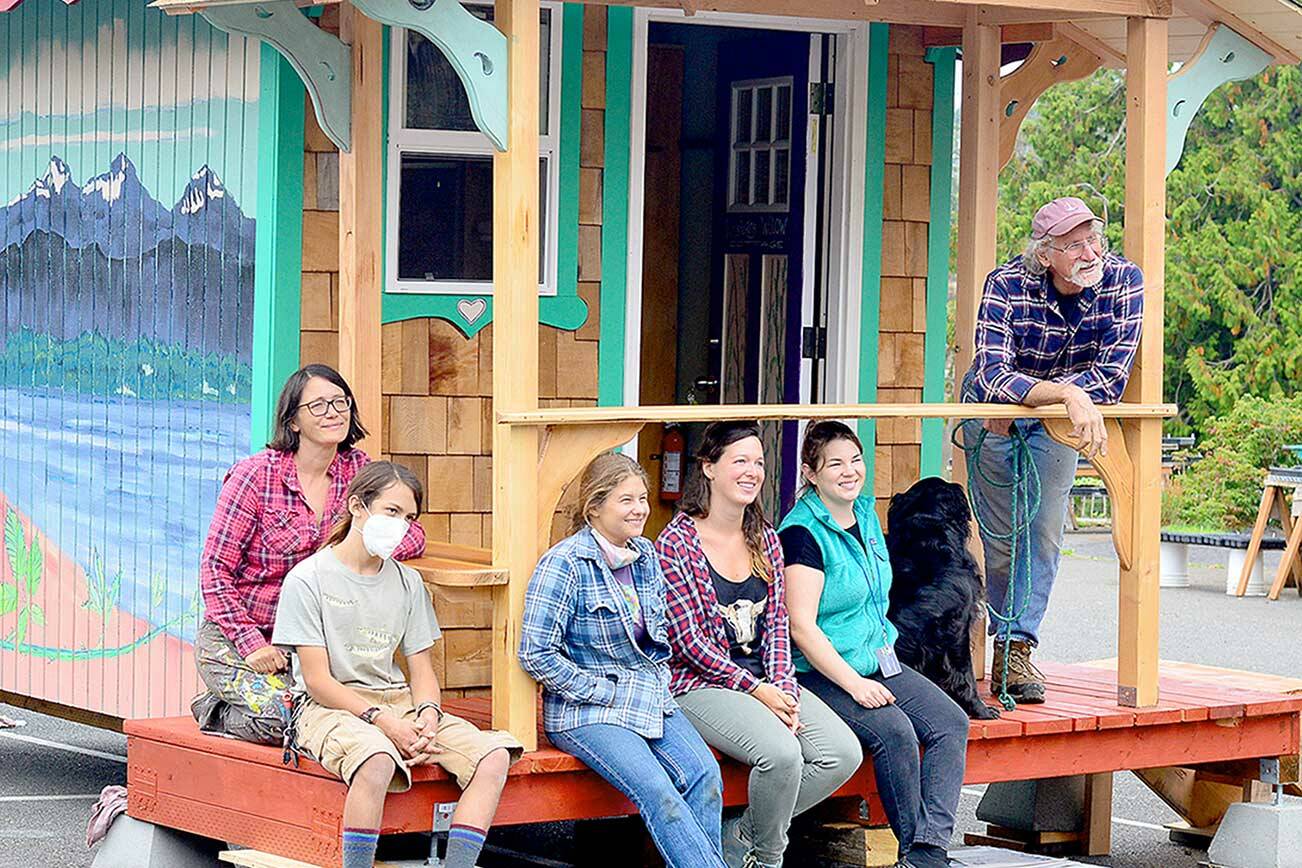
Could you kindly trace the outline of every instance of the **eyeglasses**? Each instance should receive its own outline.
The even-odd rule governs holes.
[[[1059,247],[1052,244],[1048,245],[1054,250],[1065,253],[1072,259],[1077,259],[1083,255],[1087,246],[1093,249],[1096,254],[1102,254],[1107,249],[1107,242],[1104,236],[1096,233],[1088,238],[1063,247]]]
[[[312,416],[319,417],[324,417],[331,408],[338,414],[342,415],[348,412],[352,406],[352,399],[347,396],[340,396],[329,400],[322,398],[304,404],[300,404],[299,408],[305,407]]]

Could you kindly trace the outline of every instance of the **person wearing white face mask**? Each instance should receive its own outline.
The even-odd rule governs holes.
[[[410,766],[435,763],[454,775],[464,792],[453,815],[445,866],[449,868],[474,868],[512,762],[522,756],[523,746],[508,733],[483,730],[442,710],[430,649],[440,633],[429,596],[418,573],[391,558],[421,509],[422,486],[411,470],[382,460],[363,467],[346,490],[346,511],[323,549],[295,566],[284,581],[275,620],[272,644],[293,650],[295,717],[289,733],[292,743],[349,785],[343,815],[342,868],[369,868],[373,863],[386,792],[401,792],[411,788]],[[409,681],[393,658],[398,649],[407,658]]]
[[[1080,198],[1068,197],[1053,200],[1036,211],[1026,252],[993,271],[987,279],[977,317],[974,361],[963,382],[963,401],[1022,404],[1031,407],[1064,404],[1084,456],[1107,455],[1107,435],[1098,405],[1120,401],[1137,352],[1143,321],[1143,276],[1137,265],[1108,251],[1103,224]],[[969,420],[962,425],[965,448],[971,450],[981,440],[980,470],[970,481],[980,502],[989,603],[995,611],[1013,616],[1007,625],[990,619],[992,635],[998,625],[993,673],[997,692],[1003,690],[1020,704],[1045,702],[1044,678],[1030,662],[1057,570],[1070,490],[1075,478],[1076,452],[1052,440],[1039,420]],[[1027,533],[1018,540],[1018,551],[1031,554],[1012,582],[1010,519],[1012,514],[1014,425],[1029,451],[1040,480],[1041,502]]]

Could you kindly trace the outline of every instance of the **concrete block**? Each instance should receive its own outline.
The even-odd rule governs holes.
[[[105,839],[100,844],[91,868],[211,868],[216,864],[217,854],[223,847],[217,841],[143,822],[123,814],[114,821]]]
[[[1210,862],[1219,868],[1302,868],[1302,799],[1285,799],[1280,804],[1258,803],[1235,803],[1230,806],[1207,852]]]
[[[1038,780],[994,783],[989,785],[977,808],[976,817],[981,821],[1006,828],[1025,832],[1076,831],[1081,829],[1084,815],[1086,778],[1082,775]]]

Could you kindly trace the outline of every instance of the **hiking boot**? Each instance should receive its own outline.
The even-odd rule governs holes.
[[[1003,684],[1005,654],[1005,640],[995,639],[991,672],[992,691],[997,696],[1005,691],[1017,704],[1036,704],[1045,702],[1045,686],[1044,675],[1031,663],[1032,646],[1028,641],[1013,640],[1007,644],[1007,685]]]

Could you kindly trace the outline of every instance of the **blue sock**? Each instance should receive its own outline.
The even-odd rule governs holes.
[[[450,829],[445,860],[445,868],[474,868],[485,842],[486,831],[462,824],[453,824]]]
[[[379,836],[379,829],[369,829],[345,828],[342,837],[342,868],[372,868],[374,862]]]

